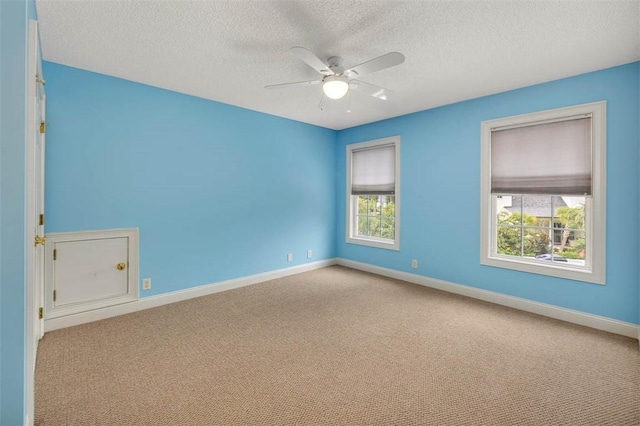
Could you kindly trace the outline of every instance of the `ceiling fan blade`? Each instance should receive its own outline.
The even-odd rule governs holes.
[[[349,85],[350,89],[358,92],[364,94],[383,100],[387,100],[390,93],[390,91],[384,88],[357,80],[350,80]]]
[[[395,66],[402,64],[404,62],[405,58],[403,54],[396,52],[392,52],[352,67],[344,71],[343,74],[351,78],[371,73]]]
[[[333,75],[334,73],[330,68],[311,51],[303,47],[296,46],[291,48],[290,52],[308,65],[315,70],[321,74],[326,75]]]
[[[288,83],[276,84],[264,86],[265,88],[270,89],[277,89],[284,88],[292,86],[296,86],[313,85],[321,83],[321,80],[314,80],[310,81],[305,81]]]

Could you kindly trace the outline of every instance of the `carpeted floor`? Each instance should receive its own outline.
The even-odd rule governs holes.
[[[336,266],[84,325],[47,333],[40,344],[36,376],[36,425],[571,425],[640,425],[640,360],[638,341],[342,267]]]

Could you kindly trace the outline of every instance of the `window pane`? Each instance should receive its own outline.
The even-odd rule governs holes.
[[[379,237],[379,230],[380,222],[377,218],[370,216],[359,216],[358,221],[358,236],[370,236]]]
[[[579,197],[524,195],[513,195],[511,196],[495,196],[494,200],[497,211],[496,221],[497,243],[496,252],[500,254],[528,258],[538,257],[538,260],[550,260],[554,254],[561,257],[564,252],[569,259],[583,259],[586,252],[584,230],[584,205],[585,197]],[[570,229],[568,225],[579,227]]]
[[[380,219],[376,217],[369,217],[369,227],[368,231],[367,236],[380,237]]]
[[[517,226],[521,226],[522,217],[519,212],[512,213],[503,209],[503,211],[498,213],[497,218],[497,223],[500,225],[508,225],[506,224]]]
[[[361,236],[365,236],[369,235],[369,217],[367,216],[359,216],[358,220],[359,224],[358,229],[358,235]]]
[[[522,203],[525,225],[541,225],[540,220],[547,220],[552,217],[552,197],[543,195],[541,196],[537,195],[535,196],[527,195],[522,197]],[[553,197],[554,199],[561,197]]]
[[[585,231],[585,209],[586,197],[554,197],[560,199],[555,210],[554,220],[554,224],[561,224],[561,226],[553,226],[556,228],[569,228]]]
[[[546,228],[550,228],[551,224],[551,218],[543,217],[538,217],[537,220],[537,226]]]
[[[585,197],[513,195],[508,199],[504,196],[495,196],[494,200],[497,211],[496,221],[497,243],[496,252],[498,254],[533,260],[543,263],[553,262],[558,266],[562,265],[585,266],[587,250],[586,243],[584,209]]]
[[[558,253],[558,252],[563,250],[566,243],[566,239],[568,235],[568,233],[563,230],[556,229],[555,228],[553,232],[554,236],[554,253]]]
[[[360,237],[373,237],[379,239],[384,239],[395,240],[395,196],[383,195],[360,195],[354,197],[358,204],[357,223],[357,230],[356,235]]]
[[[523,234],[523,255],[526,257],[534,257],[543,254],[548,254],[551,250],[551,244],[549,235],[545,230],[538,228],[525,228]]]
[[[381,215],[386,216],[391,216],[395,217],[395,197],[391,196],[381,196]]]
[[[498,195],[494,197],[494,202],[496,207],[496,211],[497,217],[496,216],[497,224],[500,220],[500,217],[507,215],[511,213],[513,209],[513,197],[505,195]]]
[[[561,243],[562,245],[563,235],[562,224],[554,222],[553,239],[553,243],[555,248],[557,248]]]
[[[395,239],[395,218],[392,216],[382,216],[381,225],[382,229],[381,230],[381,237],[387,239]]]
[[[522,233],[520,228],[507,226],[497,226],[497,253],[506,255],[521,256],[521,247]]]
[[[375,196],[370,196],[369,206],[370,212],[369,214],[375,216],[379,216],[380,214],[381,203],[380,202],[380,196],[374,195]]]
[[[358,214],[365,214],[368,212],[369,206],[369,196],[364,196],[360,195],[362,196],[357,196],[358,208]]]
[[[357,236],[364,236],[368,235],[368,217],[359,215],[358,218]]]
[[[586,253],[587,249],[586,244],[585,232],[581,231],[567,230],[563,232],[563,236],[566,235],[566,239],[564,245],[556,246],[555,253],[568,259],[573,259],[582,260],[586,259]],[[554,232],[560,232],[559,230]]]

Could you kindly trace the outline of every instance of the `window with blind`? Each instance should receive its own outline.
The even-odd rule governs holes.
[[[375,247],[399,250],[399,210],[400,202],[399,167],[400,137],[393,137],[384,139],[354,144],[347,146],[347,243],[359,244]]]
[[[605,125],[606,102],[599,102],[577,106],[482,122],[482,149],[481,264],[601,284],[605,284],[605,208],[606,168]]]

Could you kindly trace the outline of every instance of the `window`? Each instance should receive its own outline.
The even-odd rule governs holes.
[[[400,202],[399,167],[400,137],[393,137],[384,139],[348,145],[347,150],[347,229],[346,242],[388,249],[399,250],[399,212]]]
[[[605,241],[606,135],[605,122],[606,102],[599,102],[577,106],[482,122],[482,141],[481,264],[601,284],[605,284]]]

